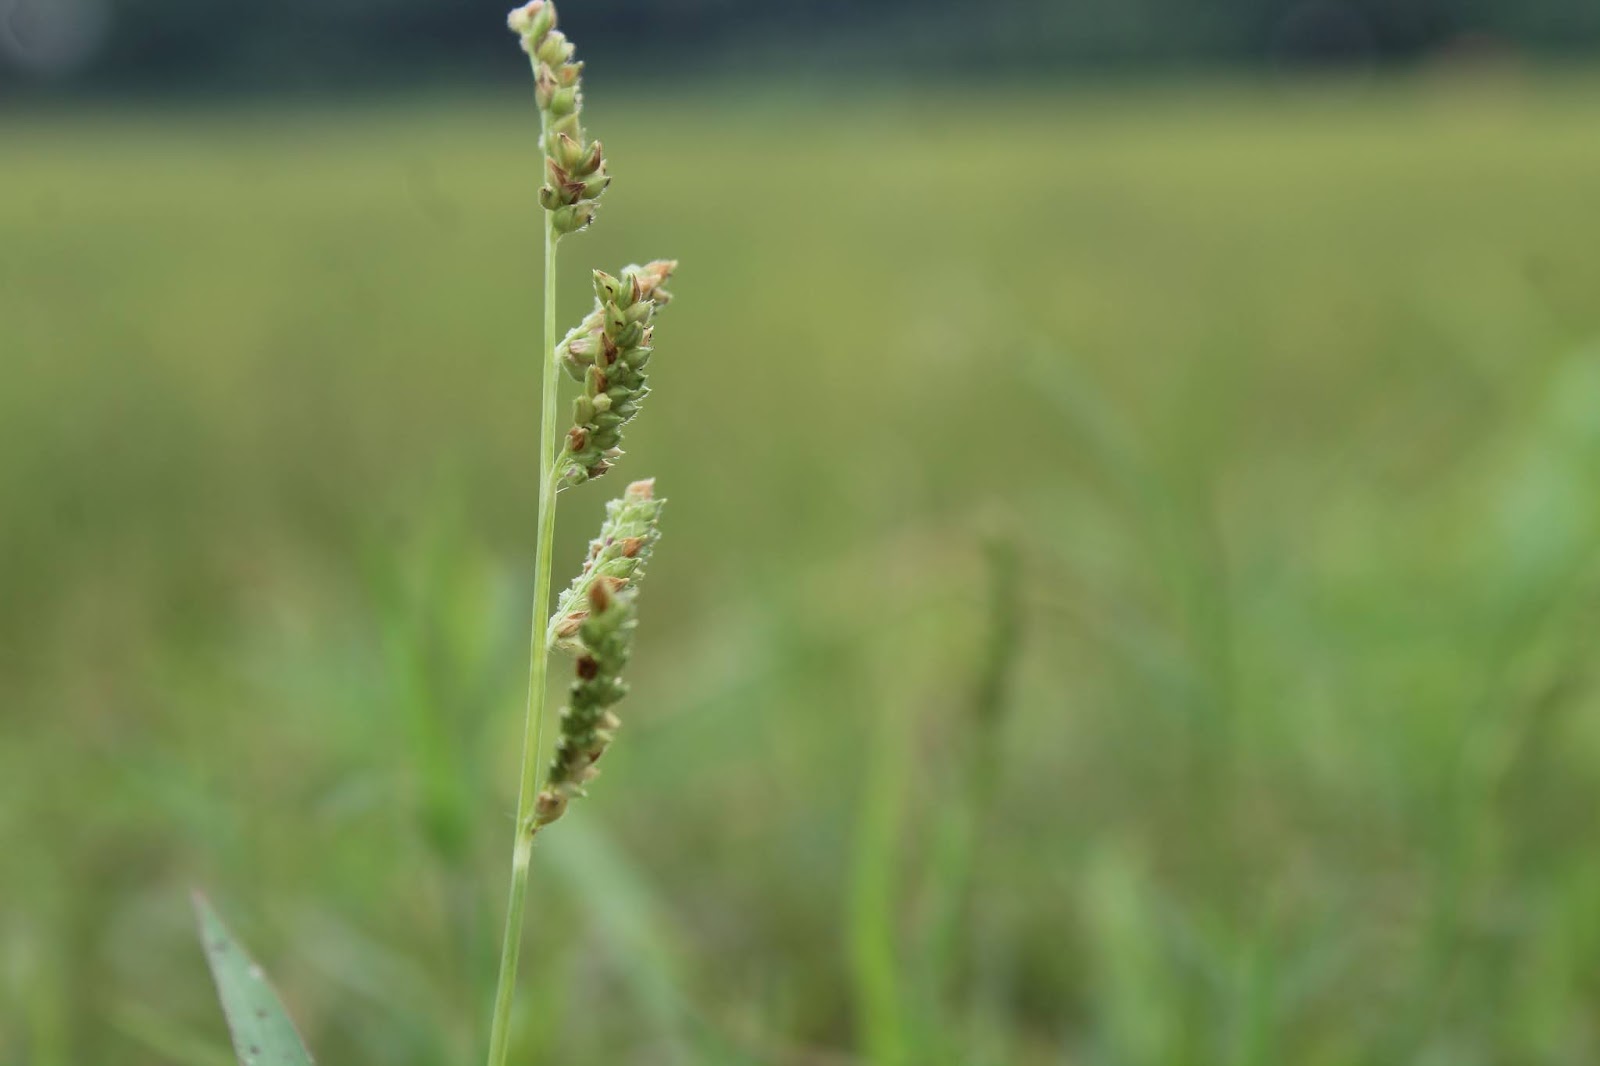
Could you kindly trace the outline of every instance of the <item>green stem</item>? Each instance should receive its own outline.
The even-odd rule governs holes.
[[[540,479],[534,597],[527,705],[509,901],[491,1029],[488,1066],[504,1066],[508,1051],[512,1008],[523,929],[529,869],[536,830],[535,807],[547,685],[548,651],[546,633],[550,594],[557,487],[554,450],[557,407],[558,366],[554,356],[556,341],[556,236],[551,212],[544,214],[544,327],[541,424],[540,428]]]

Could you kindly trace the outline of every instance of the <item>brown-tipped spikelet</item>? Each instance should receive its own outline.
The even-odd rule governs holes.
[[[646,368],[652,354],[653,320],[657,310],[672,299],[665,285],[677,265],[676,261],[656,261],[643,266],[629,265],[616,278],[599,270],[593,274],[597,308],[557,346],[556,356],[571,377],[584,383],[584,393],[573,402],[574,425],[568,432],[560,464],[563,489],[603,475],[620,455],[622,427],[634,417],[647,393]]]
[[[598,537],[591,541],[582,570],[561,596],[547,631],[547,642],[553,646],[572,647],[589,612],[588,598],[592,587],[602,583],[610,592],[630,591],[637,588],[659,535],[659,516],[666,500],[654,497],[654,479],[631,483],[622,497],[607,503],[606,516]]]
[[[593,221],[599,197],[610,183],[601,143],[588,141],[579,121],[582,105],[581,75],[583,64],[574,60],[574,47],[557,27],[556,8],[551,0],[532,0],[511,12],[507,20],[509,28],[517,34],[534,67],[536,98],[544,123],[542,146],[546,159],[546,183],[540,188],[540,203],[550,213],[557,236],[583,229]]]
[[[595,765],[613,739],[620,722],[610,709],[628,692],[620,674],[628,661],[635,624],[635,593],[630,590],[612,591],[606,582],[594,582],[586,592],[587,615],[577,630],[579,649],[567,707],[560,713],[560,735],[545,785],[536,799],[534,823],[535,831],[561,817],[572,797],[585,794],[583,786],[598,774]]]

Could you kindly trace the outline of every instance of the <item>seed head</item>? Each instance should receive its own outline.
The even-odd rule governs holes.
[[[547,631],[548,644],[574,649],[581,628],[587,618],[606,610],[610,600],[636,591],[659,534],[659,516],[666,500],[654,497],[652,480],[633,482],[621,498],[609,502],[599,536],[591,541],[582,570],[561,596]]]
[[[604,474],[618,455],[623,427],[634,417],[649,391],[645,371],[653,351],[653,320],[657,310],[672,300],[665,285],[678,263],[664,259],[643,266],[631,265],[615,276],[595,271],[596,308],[558,346],[555,354],[569,374],[586,386],[573,405],[574,428],[583,430],[581,445],[572,446],[580,437],[569,432],[569,447],[563,458],[562,489]]]
[[[574,60],[574,46],[558,28],[553,0],[533,0],[508,14],[508,27],[518,35],[534,69],[536,102],[543,115],[542,147],[546,156],[547,174],[539,195],[541,205],[552,214],[552,224],[558,237],[587,227],[594,219],[598,199],[610,183],[600,142],[588,142],[579,120],[583,100],[581,86],[582,63]]]
[[[537,800],[534,813],[536,830],[561,817],[571,798],[585,794],[583,786],[598,775],[595,765],[614,738],[621,721],[609,710],[628,692],[620,675],[629,658],[635,624],[635,592],[630,589],[614,594],[608,592],[588,598],[592,609],[577,628],[581,651],[575,665],[575,678],[569,690],[569,704],[560,714],[560,734],[545,785]]]

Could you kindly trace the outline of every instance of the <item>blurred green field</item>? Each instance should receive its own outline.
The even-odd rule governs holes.
[[[1593,646],[1600,603],[1600,84],[1570,81],[1471,88],[1417,81],[1353,93],[1229,88],[801,99],[739,92],[593,94],[588,117],[619,175],[595,231],[563,243],[563,321],[583,313],[586,270],[671,254],[684,264],[659,330],[653,394],[615,478],[563,496],[558,584],[627,478],[654,474],[671,504],[645,596],[634,689],[604,777],[537,854],[518,1046],[527,1062],[1326,1066],[1577,1064],[1600,1059],[1600,697]],[[504,898],[531,579],[538,374],[534,111],[520,98],[349,107],[0,115],[0,1063],[224,1066],[228,1047],[187,912],[189,889],[204,885],[274,974],[321,1061],[401,1065],[475,1062],[485,1026]],[[1010,545],[1021,561],[1020,656],[1007,667],[995,794],[986,812],[968,809],[995,582],[984,545]]]

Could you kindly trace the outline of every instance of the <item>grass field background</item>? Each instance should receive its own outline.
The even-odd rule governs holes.
[[[1224,87],[841,96],[596,91],[587,114],[618,174],[595,231],[563,242],[561,319],[586,310],[586,270],[671,254],[684,263],[659,329],[652,396],[614,477],[562,497],[558,583],[627,479],[654,474],[670,508],[647,588],[626,724],[599,783],[537,853],[517,1047],[537,1062],[1443,1066],[1588,1063],[1600,1056],[1600,702],[1594,640],[1600,602],[1600,82],[1572,79],[1475,86],[1419,81],[1352,90]],[[38,1066],[223,1066],[229,1052],[188,916],[189,889],[203,886],[269,966],[322,1062],[471,1063],[479,1055],[504,899],[531,580],[538,375],[534,111],[519,98],[5,115],[0,131],[0,1061]],[[969,785],[993,739],[996,789],[976,810]],[[984,673],[998,662],[1007,684],[999,716],[985,718]],[[1021,607],[994,618],[1015,555]]]

